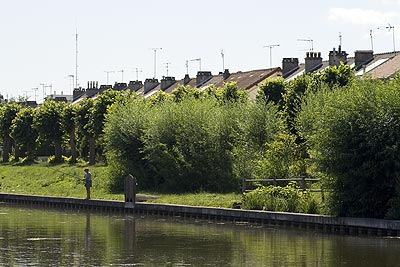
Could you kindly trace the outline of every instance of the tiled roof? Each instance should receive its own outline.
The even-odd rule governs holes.
[[[238,88],[246,90],[248,90],[252,88],[256,85],[268,78],[273,74],[277,72],[281,73],[280,72],[280,68],[272,68],[270,69],[263,69],[244,72],[240,72],[232,73],[227,79],[216,84],[215,85],[219,87],[222,87],[224,82],[237,82]]]
[[[178,88],[179,86],[184,84],[184,80],[182,79],[183,80],[179,80],[171,86],[164,91],[167,93],[172,93],[174,89]],[[196,80],[197,79],[193,78],[188,82],[189,83],[185,85],[190,86],[194,88],[196,87]]]
[[[393,56],[387,59],[387,61],[371,70],[368,74],[371,78],[388,78],[393,77],[396,73],[400,71],[400,54],[396,54],[392,53]]]
[[[386,78],[394,76],[395,73],[400,71],[400,56],[393,52],[385,53],[374,54],[374,58],[363,68],[355,71],[357,76],[367,75],[373,78]],[[286,78],[286,80],[291,80],[303,74],[305,69],[305,64],[299,64],[299,68]],[[351,68],[355,67],[355,57],[347,57],[347,63]],[[329,60],[322,61],[322,66],[315,70],[321,71],[329,66]]]
[[[255,88],[263,81],[268,78],[277,76],[281,74],[280,68],[273,68],[269,69],[264,69],[232,73],[225,81],[222,74],[213,75],[211,79],[201,85],[200,89],[203,90],[211,86],[223,87],[225,82],[237,82],[239,88],[245,90],[251,91]],[[164,91],[167,93],[172,93],[179,85],[183,85],[183,80],[179,80]],[[145,94],[146,98],[161,90],[160,84],[156,87],[150,91]],[[187,85],[196,88],[196,79],[192,78]],[[143,95],[143,90],[142,88],[136,92],[140,95]]]

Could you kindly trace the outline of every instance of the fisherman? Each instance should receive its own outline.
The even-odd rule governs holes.
[[[87,195],[86,199],[90,199],[90,190],[92,186],[92,177],[91,173],[90,173],[88,168],[85,168],[84,171],[85,172],[84,177],[84,184],[86,189]]]

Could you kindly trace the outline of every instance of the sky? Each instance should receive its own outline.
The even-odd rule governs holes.
[[[189,76],[194,77],[200,68],[200,62],[192,59],[201,59],[201,70],[216,74],[226,68],[233,72],[267,68],[280,66],[283,57],[297,57],[303,63],[306,51],[311,48],[311,42],[301,41],[297,39],[312,39],[314,51],[321,52],[323,58],[327,59],[329,51],[339,45],[341,35],[342,47],[350,56],[354,56],[354,50],[372,49],[370,33],[372,29],[374,53],[393,51],[393,32],[383,28],[389,24],[394,26],[396,50],[400,50],[400,0],[340,0],[332,1],[302,0],[273,1],[267,0],[204,0],[200,1],[182,0],[67,0],[0,0],[0,94],[7,98],[22,96],[41,102],[44,94],[72,94],[73,82],[71,75],[75,75],[76,57],[76,33],[78,33],[78,85],[85,88],[88,81],[96,81],[100,84],[106,84],[108,71],[108,83],[123,82],[139,79],[143,81],[148,78],[167,76],[173,76],[178,80],[183,78],[186,72],[186,61],[188,61]],[[156,72],[154,73],[154,52],[153,48],[163,48],[156,51]],[[269,49],[267,45],[280,45]],[[225,57],[222,61],[221,49]]]

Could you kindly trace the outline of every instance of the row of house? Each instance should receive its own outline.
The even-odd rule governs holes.
[[[260,84],[269,78],[278,77],[282,77],[289,81],[305,73],[324,70],[326,68],[332,66],[337,66],[342,62],[350,66],[355,70],[356,76],[362,76],[367,75],[372,78],[390,78],[400,71],[400,53],[393,52],[374,54],[372,50],[356,50],[353,57],[348,57],[348,54],[339,46],[337,50],[335,48],[329,52],[328,60],[323,60],[320,52],[307,52],[303,63],[300,64],[298,58],[283,58],[281,67],[266,69],[253,70],[244,72],[240,71],[231,74],[228,69],[214,76],[210,71],[199,71],[196,76],[192,78],[187,74],[180,80],[176,80],[175,77],[164,77],[160,80],[153,78],[143,81],[131,81],[128,83],[117,83],[113,86],[109,85],[102,85],[98,86],[98,82],[88,82],[87,89],[78,88],[73,91],[73,102],[76,103],[85,98],[95,97],[104,91],[111,88],[115,90],[131,90],[147,98],[160,91],[170,93],[180,85],[195,87],[203,90],[210,86],[222,86],[226,82],[236,82],[239,88],[248,91],[251,98],[255,98]]]

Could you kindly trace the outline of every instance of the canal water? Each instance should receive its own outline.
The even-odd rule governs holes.
[[[0,266],[149,266],[153,267],[172,266],[249,266],[253,267],[264,266],[352,266],[374,267],[389,266],[400,266],[400,239],[394,238],[347,236],[343,236],[307,231],[292,230],[258,225],[227,223],[169,217],[117,214],[83,211],[58,210],[16,206],[0,203]]]

